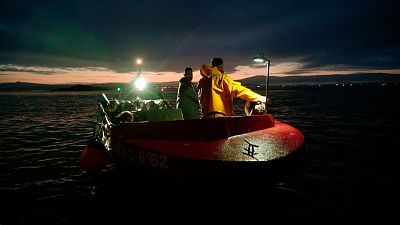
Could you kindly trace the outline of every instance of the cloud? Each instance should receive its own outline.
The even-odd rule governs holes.
[[[23,66],[13,65],[7,64],[9,65],[0,65],[0,71],[13,72],[21,72],[46,75],[51,75],[57,73],[61,72],[60,71],[59,69],[44,67],[39,67]]]
[[[138,56],[144,59],[143,70],[155,72],[169,72],[181,73],[185,66],[196,68],[216,56],[224,58],[227,72],[235,72],[238,66],[251,66],[250,60],[256,53],[263,52],[275,63],[298,63],[303,67],[291,70],[286,74],[299,74],[322,68],[339,66],[344,68],[381,69],[394,69],[399,67],[400,49],[398,26],[399,16],[397,10],[399,5],[398,1],[325,1],[321,2],[309,1],[206,1],[121,1],[80,1],[74,0],[58,2],[52,1],[31,2],[11,1],[6,0],[1,3],[7,10],[0,15],[0,64],[8,64],[30,66],[101,68],[106,68],[118,73],[128,73],[138,70],[133,60]],[[43,74],[51,74],[51,71],[42,71]]]
[[[53,67],[35,66],[22,66],[10,64],[6,64],[8,65],[0,65],[0,71],[9,72],[16,72],[29,73],[47,75],[64,74],[72,72],[89,71],[94,71],[92,72],[101,71],[109,71],[108,69],[99,67],[73,67],[57,68]]]

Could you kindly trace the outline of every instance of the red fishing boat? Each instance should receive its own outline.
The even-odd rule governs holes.
[[[164,100],[137,100],[118,104],[130,109],[119,112],[113,118],[111,109],[117,100],[109,101],[103,93],[99,105],[98,120],[95,126],[95,135],[94,140],[102,144],[92,149],[86,149],[86,154],[97,150],[103,159],[104,150],[108,151],[113,159],[119,164],[141,170],[176,176],[232,176],[253,177],[257,176],[278,177],[295,172],[303,161],[304,153],[304,136],[299,130],[285,123],[274,120],[272,116],[268,114],[261,115],[224,117],[183,120],[180,109],[167,108]],[[98,162],[96,154],[86,156],[86,164]],[[131,110],[133,106],[144,106],[141,111]],[[83,165],[90,170],[93,165]],[[151,105],[153,109],[146,107]]]
[[[294,173],[304,161],[304,136],[299,130],[285,123],[276,121],[271,114],[261,113],[257,115],[235,116],[226,116],[211,118],[207,115],[199,119],[183,120],[181,110],[170,107],[165,99],[144,100],[138,97],[130,100],[117,98],[109,100],[106,95],[102,94],[99,99],[97,117],[97,121],[94,128],[94,140],[96,144],[87,147],[81,155],[81,166],[89,171],[105,167],[100,160],[93,160],[94,157],[103,159],[105,151],[109,153],[118,165],[123,165],[141,171],[154,172],[158,174],[177,176],[236,177],[255,177],[262,176],[270,178]],[[212,111],[211,115],[220,113]],[[96,152],[101,152],[99,158]]]

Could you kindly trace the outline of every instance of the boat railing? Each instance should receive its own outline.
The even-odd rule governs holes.
[[[93,139],[98,140],[104,143],[110,135],[112,128],[124,124],[131,124],[151,121],[168,121],[183,120],[182,112],[181,109],[175,109],[164,99],[142,99],[138,97],[130,99],[118,99],[120,98],[110,99],[103,93],[103,94],[99,96],[95,125],[94,126]]]

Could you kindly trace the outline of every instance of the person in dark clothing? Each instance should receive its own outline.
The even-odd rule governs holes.
[[[181,109],[182,110],[183,118],[186,119],[195,119],[199,118],[200,106],[197,90],[196,88],[191,81],[192,81],[193,77],[193,73],[192,68],[187,67],[185,70],[184,77],[182,77],[179,81],[179,86],[177,96],[177,103],[176,107]]]

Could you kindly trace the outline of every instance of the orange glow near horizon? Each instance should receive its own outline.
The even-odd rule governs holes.
[[[121,83],[130,82],[137,74],[136,72],[124,73],[119,73],[103,68],[70,68],[62,69],[58,68],[36,67],[25,67],[9,65],[0,65],[0,83],[13,82],[23,82],[49,84],[98,83]],[[364,70],[360,69],[344,70],[336,70],[328,68],[316,69],[296,74],[291,74],[291,72],[301,70],[303,64],[297,63],[283,63],[270,66],[270,76],[305,76],[322,75],[341,74],[364,73],[385,73],[400,74],[400,69],[386,70]],[[183,73],[171,72],[158,72],[142,71],[142,76],[150,82],[163,82],[178,81],[183,75]],[[259,75],[266,75],[266,67],[257,68],[246,66],[237,66],[232,73],[229,74],[233,79],[238,80],[249,77]],[[193,82],[197,82],[201,77],[199,70],[193,71]]]

